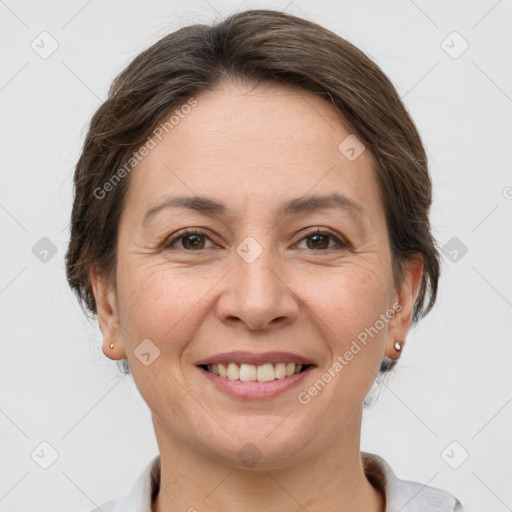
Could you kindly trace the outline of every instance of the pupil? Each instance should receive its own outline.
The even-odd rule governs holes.
[[[315,247],[318,247],[322,245],[322,241],[325,241],[325,237],[324,235],[312,235],[311,238]],[[323,238],[324,240],[322,240]]]
[[[200,235],[189,235],[185,238],[186,242],[185,243],[194,247],[197,247],[201,240]]]

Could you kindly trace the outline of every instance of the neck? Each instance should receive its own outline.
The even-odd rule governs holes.
[[[195,512],[224,512],[229,509],[241,512],[259,512],[263,510],[270,512],[291,512],[299,509],[317,512],[328,510],[343,512],[362,510],[369,512],[385,512],[385,496],[370,484],[364,472],[360,452],[361,410],[350,427],[342,431],[338,437],[312,456],[305,456],[300,460],[278,469],[240,469],[210,457],[166,433],[157,419],[153,419],[159,447],[161,468],[160,490],[152,505],[152,512],[170,512],[176,510]]]

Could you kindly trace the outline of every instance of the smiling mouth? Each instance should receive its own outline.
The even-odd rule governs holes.
[[[235,381],[250,382],[250,381],[265,382],[276,380],[285,379],[299,373],[303,372],[312,365],[307,365],[291,363],[277,363],[275,364],[269,363],[258,365],[247,364],[243,363],[239,364],[231,362],[232,363],[222,363],[199,365],[200,368],[207,372],[220,377]]]

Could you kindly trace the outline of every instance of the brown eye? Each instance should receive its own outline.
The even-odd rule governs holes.
[[[340,250],[349,249],[349,244],[336,235],[330,232],[317,230],[317,231],[305,236],[301,241],[305,240],[307,249],[318,251],[323,251],[331,249],[338,249]],[[329,245],[332,240],[333,243],[330,247]]]
[[[188,249],[204,249],[204,235],[200,234],[192,234],[190,235],[186,235],[181,237],[182,243],[183,248]]]
[[[185,230],[169,238],[164,244],[162,248],[165,249],[172,250],[176,249],[178,250],[182,249],[191,252],[207,249],[209,248],[204,246],[209,238],[206,234],[201,231],[193,230]],[[181,241],[180,245],[176,247],[178,241]]]
[[[322,234],[313,234],[315,235],[308,236],[307,239],[308,240],[312,243],[308,244],[308,248],[315,249],[324,249],[328,248],[329,242],[328,235]]]

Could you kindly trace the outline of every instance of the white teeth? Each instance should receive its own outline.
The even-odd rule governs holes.
[[[240,373],[239,371],[241,381],[254,381],[256,380],[257,370],[255,366],[253,365],[245,364],[241,364],[240,367]]]
[[[207,365],[208,372],[232,380],[239,380],[245,382],[249,381],[268,382],[277,379],[281,379],[291,376],[300,372],[303,366],[302,364],[288,363],[278,363],[274,365],[269,362],[259,366],[243,363],[239,365],[236,363],[217,363],[215,364]]]
[[[222,377],[226,377],[227,379],[228,374],[227,369],[228,365],[226,365],[219,363],[218,365],[219,375]]]
[[[229,363],[227,371],[227,378],[231,380],[239,380],[240,374],[240,366],[235,363]]]
[[[284,363],[279,363],[275,365],[275,375],[276,379],[281,379],[285,377],[286,377],[286,364]]]
[[[266,382],[271,381],[275,379],[275,372],[274,367],[272,364],[268,363],[268,364],[261,365],[257,367],[257,378],[258,382]]]

